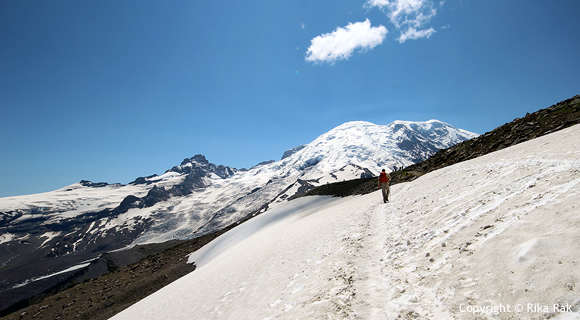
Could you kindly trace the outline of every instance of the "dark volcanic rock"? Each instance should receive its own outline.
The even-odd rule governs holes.
[[[355,195],[360,195],[369,193],[377,190],[377,185],[378,185],[376,176],[375,177],[367,178],[357,179],[333,183],[317,187],[309,191],[306,195],[329,195],[343,197]]]
[[[81,180],[80,183],[83,186],[87,187],[91,187],[95,188],[104,187],[109,185],[108,183],[104,182],[93,183],[93,182],[85,180]]]
[[[303,149],[307,146],[304,145],[303,145],[296,147],[286,151],[284,153],[282,156],[281,160],[286,158]]]
[[[135,185],[142,184],[149,184],[153,183],[150,178],[154,178],[159,176],[156,174],[154,174],[146,177],[140,177],[133,181],[128,184],[132,184]]]
[[[148,194],[144,197],[143,201],[145,207],[150,207],[154,205],[159,202],[169,199],[169,193],[163,188],[165,187],[160,187],[154,186],[153,188],[149,190]]]
[[[2,319],[89,319],[97,320],[108,319],[138,301],[194,270],[196,265],[187,264],[187,255],[197,250],[218,236],[231,229],[231,227],[191,240],[143,246],[126,251],[110,253],[95,261],[85,270],[81,270],[67,280],[56,284],[50,289],[34,298],[26,300],[11,310],[0,313]],[[111,271],[102,275],[103,270]],[[95,274],[99,277],[89,278]]]
[[[205,187],[205,183],[199,179],[202,178],[213,173],[224,179],[234,175],[237,169],[221,165],[217,165],[210,163],[203,155],[199,154],[191,158],[185,159],[182,162],[180,166],[176,166],[166,172],[174,172],[188,174],[189,183],[193,183],[194,187],[199,188]]]

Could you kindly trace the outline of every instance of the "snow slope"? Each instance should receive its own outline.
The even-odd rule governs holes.
[[[13,226],[25,220],[41,219],[43,224],[60,223],[76,218],[82,220],[83,216],[104,210],[115,210],[127,196],[145,197],[153,187],[167,190],[184,183],[193,168],[200,176],[195,176],[193,192],[185,195],[175,196],[151,206],[130,209],[124,214],[117,216],[108,215],[99,220],[98,227],[91,231],[105,234],[134,229],[136,221],[155,220],[154,226],[146,226],[135,243],[163,242],[175,239],[189,238],[220,229],[245,217],[252,212],[283,202],[296,193],[300,187],[317,185],[356,178],[364,174],[377,175],[382,168],[390,169],[409,165],[425,159],[437,151],[478,135],[436,120],[423,122],[396,121],[388,125],[378,125],[361,121],[348,122],[333,129],[279,161],[257,166],[247,170],[239,170],[211,164],[200,154],[169,170],[164,175],[139,178],[142,183],[123,185],[117,184],[94,186],[77,183],[55,191],[23,196],[0,198],[0,226]],[[21,234],[0,239],[0,243],[13,239],[24,239],[31,235]],[[223,171],[221,175],[214,172]]]
[[[579,319],[580,243],[580,125],[570,128],[481,157],[430,173],[412,182],[392,186],[392,202],[383,205],[379,191],[368,195],[344,198],[308,197],[286,202],[230,231],[190,257],[199,267],[193,272],[137,303],[112,319],[374,319],[417,318],[440,319],[535,319],[540,318]]]
[[[34,280],[61,273],[75,266],[80,266],[106,252],[148,243],[159,243],[176,239],[189,239],[222,229],[248,217],[272,209],[313,186],[377,174],[383,168],[391,169],[411,164],[424,159],[438,150],[477,136],[436,120],[423,122],[396,121],[386,126],[358,121],[345,123],[322,135],[310,143],[287,152],[281,160],[262,163],[248,170],[231,168],[211,163],[201,154],[188,159],[159,176],[140,177],[126,185],[83,181],[55,191],[39,194],[4,198],[0,198],[0,277],[7,280],[0,281],[0,311],[12,304],[40,293],[62,280],[52,277],[42,283]],[[20,287],[20,294],[10,291]],[[38,260],[43,260],[42,267],[38,267]],[[25,290],[20,284],[27,284]]]

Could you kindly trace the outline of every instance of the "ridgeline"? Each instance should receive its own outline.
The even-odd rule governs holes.
[[[441,150],[426,160],[422,162],[409,166],[399,171],[391,172],[392,181],[391,185],[411,181],[426,173],[497,151],[580,123],[580,94],[546,108],[516,119],[478,137],[458,144],[447,149]],[[366,194],[377,190],[377,178],[366,178],[334,183],[317,187],[305,193],[304,196],[313,195],[320,195],[345,196]]]
[[[81,283],[66,283],[36,298],[26,301],[12,309],[13,313],[1,319],[107,319],[169,283],[194,270],[195,266],[187,264],[184,257],[238,224],[236,224],[225,229],[192,240],[176,242],[175,246],[148,256],[135,263],[119,263],[120,257],[104,256],[101,262],[110,272],[97,278],[85,280]],[[391,173],[392,184],[411,181],[422,175],[435,170],[484,155],[580,123],[580,94],[552,106],[516,119],[474,139],[460,143],[452,147],[438,152],[425,161]],[[345,196],[366,194],[377,190],[377,178],[365,178],[324,185],[310,190],[303,195],[320,195]],[[139,252],[162,250],[158,248],[134,248]]]

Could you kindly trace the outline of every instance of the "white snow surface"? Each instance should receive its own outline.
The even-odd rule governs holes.
[[[97,188],[83,186],[81,183],[76,183],[66,187],[50,192],[28,195],[0,198],[0,209],[5,212],[22,210],[32,208],[36,208],[42,211],[48,208],[52,211],[58,211],[52,215],[52,220],[56,221],[66,218],[71,218],[87,212],[93,212],[101,210],[105,208],[115,208],[127,195],[132,194],[140,197],[146,195],[148,190],[141,186],[113,184]],[[32,215],[24,215],[20,220],[35,217]]]
[[[155,224],[135,240],[134,244],[155,243],[194,237],[219,229],[243,219],[252,212],[274,208],[295,194],[300,186],[298,180],[308,181],[313,186],[357,178],[368,171],[377,176],[383,167],[388,170],[413,164],[417,156],[428,157],[433,151],[427,152],[419,148],[404,151],[399,144],[415,139],[441,150],[478,135],[436,120],[430,120],[424,122],[396,121],[388,125],[379,125],[362,121],[348,122],[329,131],[290,156],[275,162],[258,166],[246,171],[239,171],[229,178],[223,179],[215,175],[204,176],[207,187],[201,188],[186,196],[174,197],[150,207],[134,209],[116,218],[100,218],[98,232],[105,234],[110,230],[114,232],[124,229],[132,230],[137,219],[154,218]],[[36,217],[29,211],[50,212],[48,224],[87,213],[116,208],[127,195],[142,197],[154,186],[170,189],[174,185],[183,181],[185,175],[170,171],[160,176],[147,178],[153,185],[125,185],[113,184],[102,187],[87,187],[79,183],[51,192],[23,196],[0,198],[0,211],[14,215],[23,214],[17,221]],[[0,240],[5,242],[12,239],[5,237]],[[193,166],[189,162],[184,166]]]
[[[128,308],[112,319],[467,319],[579,319],[580,293],[580,125],[427,174],[412,182],[392,186],[391,202],[384,204],[379,191],[366,195],[343,198],[307,197],[284,203],[231,230],[189,257],[199,266],[196,270]]]
[[[90,260],[89,262],[85,262],[81,264],[73,266],[64,270],[43,276],[30,279],[27,280],[22,283],[16,285],[12,288],[17,288],[25,286],[32,282],[43,280],[51,277],[69,272],[81,269],[86,267],[90,265]]]

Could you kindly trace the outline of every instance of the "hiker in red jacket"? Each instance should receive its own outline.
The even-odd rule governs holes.
[[[380,174],[378,181],[379,186],[382,190],[383,199],[384,203],[389,202],[388,198],[390,193],[390,190],[389,183],[391,179],[390,175],[383,169],[381,173]]]

